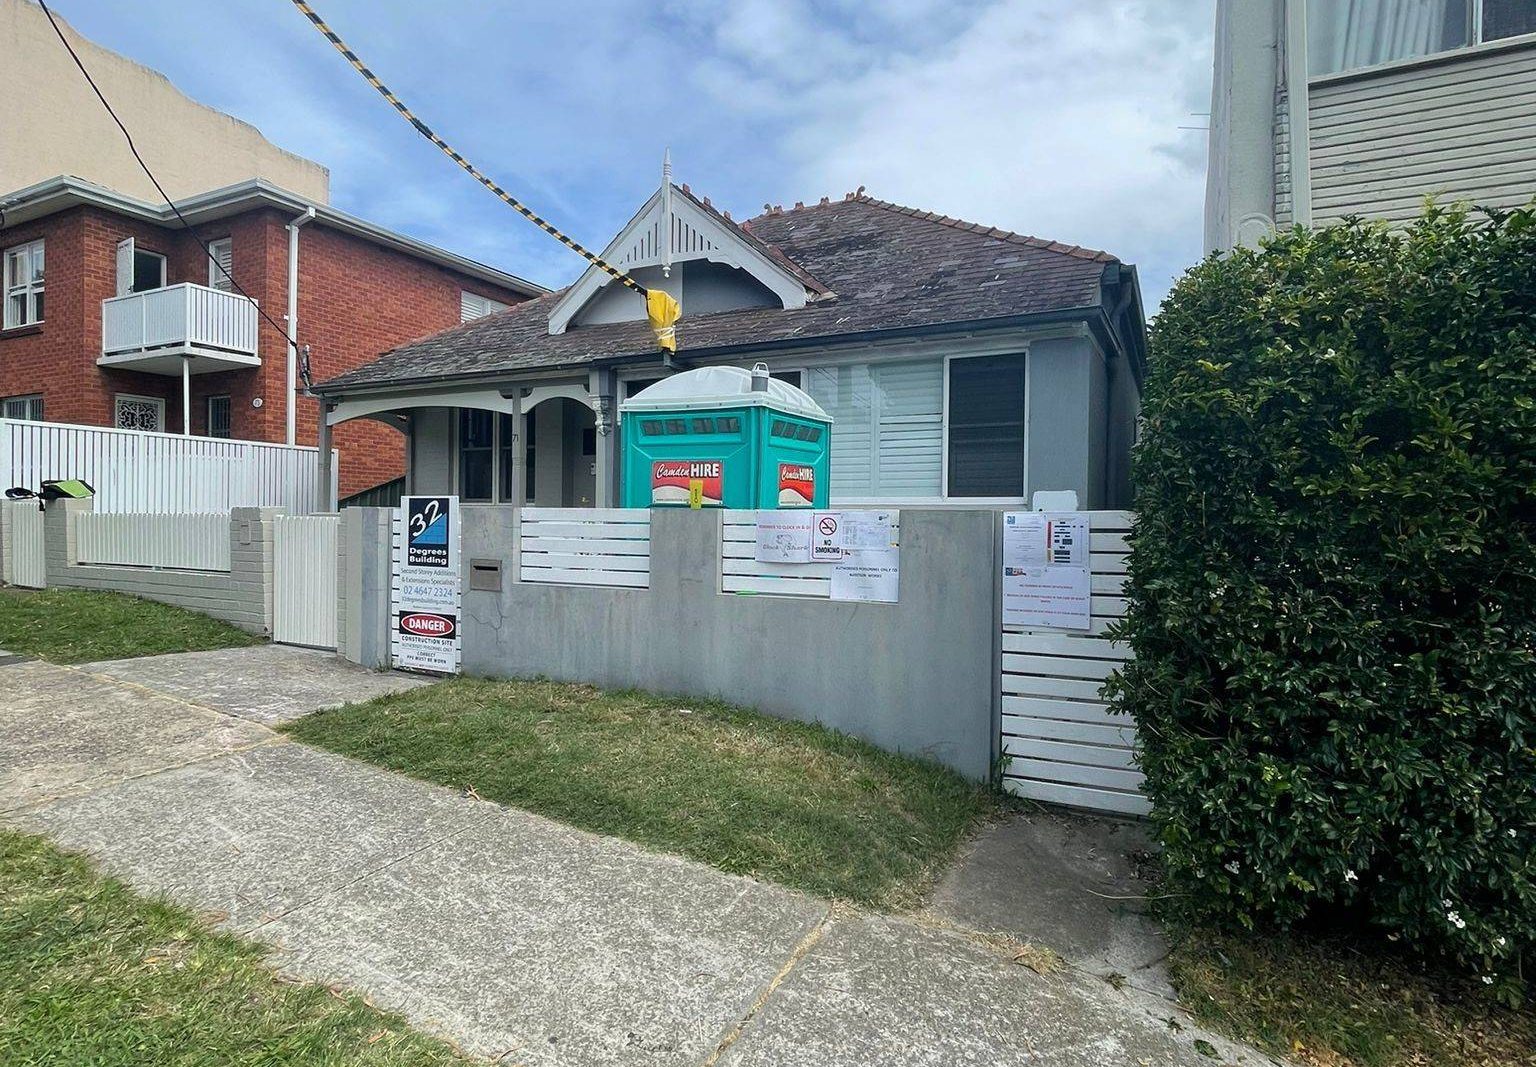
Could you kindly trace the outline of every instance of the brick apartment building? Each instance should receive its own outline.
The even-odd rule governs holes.
[[[289,354],[285,336],[263,320],[168,209],[74,178],[61,176],[0,197],[0,262],[4,317],[0,330],[0,416],[282,443],[287,439]],[[178,205],[195,232],[267,314],[286,328],[291,230],[297,228],[297,335],[309,347],[313,380],[329,379],[405,342],[545,292],[538,285],[378,227],[256,179],[182,199]],[[403,471],[403,437],[379,423],[358,422],[339,427],[334,442],[340,453],[340,491],[343,496],[395,478]],[[294,392],[295,444],[315,444],[318,407],[299,384]]]

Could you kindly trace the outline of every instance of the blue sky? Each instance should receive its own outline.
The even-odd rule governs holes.
[[[663,147],[671,146],[676,177],[742,219],[770,204],[839,196],[860,185],[881,198],[1036,235],[1109,250],[1139,265],[1150,314],[1179,272],[1199,258],[1205,148],[1204,113],[1209,110],[1212,0],[659,0],[644,4],[567,0],[552,4],[317,0],[317,9],[406,102],[470,159],[577,239],[600,248],[657,185]],[[580,261],[494,199],[401,121],[285,0],[137,0],[59,0],[51,6],[86,36],[161,71],[190,96],[254,124],[273,142],[329,166],[334,206],[553,287],[575,278]]]

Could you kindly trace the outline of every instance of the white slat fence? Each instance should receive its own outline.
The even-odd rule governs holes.
[[[136,567],[227,572],[230,568],[230,514],[223,513],[81,514],[74,517],[76,563]]]
[[[650,512],[645,509],[613,509],[524,507],[520,511],[519,578],[525,582],[649,588],[650,567]]]
[[[337,560],[340,516],[333,514],[301,516],[276,516],[273,527],[273,638],[275,642],[329,649],[337,648],[338,629]]]
[[[46,584],[44,524],[44,514],[35,500],[7,501],[3,505],[6,510],[7,536],[10,542],[4,546],[5,568],[4,580],[13,585],[30,588],[43,588]]]
[[[1008,757],[1004,784],[1011,792],[1031,799],[1120,814],[1145,815],[1151,807],[1140,791],[1142,777],[1133,760],[1134,727],[1127,718],[1111,714],[1101,695],[1102,684],[1130,655],[1122,645],[1102,637],[1113,621],[1125,615],[1125,562],[1133,514],[1122,511],[1090,512],[1091,628],[1088,632],[1004,626],[1001,638],[1001,748]]]
[[[80,478],[96,489],[95,513],[218,512],[241,506],[284,507],[292,514],[310,513],[323,506],[317,493],[318,453],[316,448],[51,423],[0,419],[0,488],[19,486],[36,491],[44,479]],[[338,468],[333,451],[333,482]]]
[[[756,561],[757,510],[725,510],[722,523],[721,588],[723,593],[747,593],[829,599],[833,563],[782,564]],[[899,518],[893,528],[899,537]]]

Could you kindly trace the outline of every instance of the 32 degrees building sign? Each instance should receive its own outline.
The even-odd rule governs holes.
[[[460,666],[460,541],[458,497],[450,496],[409,496],[402,499],[393,559],[391,661],[398,668],[456,673]]]

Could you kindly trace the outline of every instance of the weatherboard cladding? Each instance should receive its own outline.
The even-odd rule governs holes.
[[[1023,236],[861,196],[762,215],[742,225],[752,238],[776,250],[830,292],[797,309],[756,308],[685,317],[678,326],[682,349],[690,352],[752,344],[766,344],[1006,318],[1099,306],[1105,266],[1119,261],[1109,254]],[[654,355],[654,339],[643,321],[581,326],[557,335],[548,334],[547,317],[559,291],[399,347],[320,386],[330,394],[346,388],[580,365],[599,360]]]

